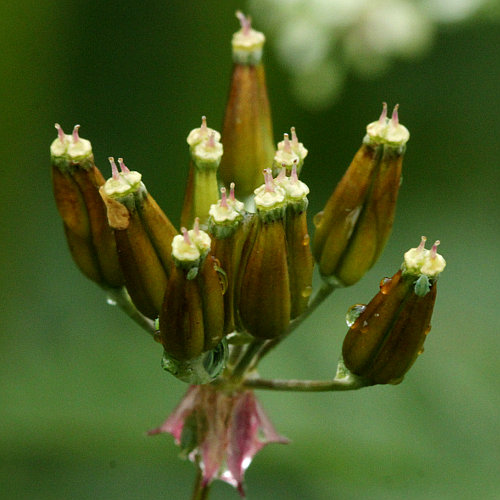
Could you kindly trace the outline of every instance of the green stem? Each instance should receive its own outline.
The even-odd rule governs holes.
[[[235,365],[240,357],[243,347],[242,345],[234,345],[230,346],[230,352],[227,364],[227,366],[231,367]]]
[[[203,485],[203,476],[202,471],[200,467],[198,467],[197,476],[196,474],[195,482],[192,493],[191,500],[207,500],[209,496],[210,485]]]
[[[106,288],[105,290],[109,299],[115,302],[125,313],[148,333],[153,336],[156,330],[154,321],[148,318],[138,311],[132,302],[129,295],[124,287],[120,288]]]
[[[242,385],[243,388],[252,389],[260,389],[286,391],[309,392],[347,391],[359,389],[371,385],[369,382],[359,377],[351,376],[346,378],[327,380],[289,380],[269,379],[253,378],[245,380]]]
[[[256,339],[249,344],[244,353],[235,367],[231,376],[232,379],[235,380],[241,379],[244,375],[248,367],[253,364],[254,359],[257,355],[265,342],[264,340]]]
[[[322,281],[321,286],[312,297],[310,301],[306,310],[297,318],[291,322],[288,332],[288,334],[294,330],[306,319],[314,312],[317,307],[338,287],[336,285]]]

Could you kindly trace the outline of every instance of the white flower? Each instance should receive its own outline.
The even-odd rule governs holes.
[[[250,0],[250,7],[256,19],[274,44],[280,58],[292,73],[292,88],[298,100],[308,107],[319,107],[330,104],[340,92],[347,72],[353,71],[363,76],[378,75],[389,66],[394,58],[409,58],[424,52],[430,46],[439,23],[450,23],[463,21],[478,13],[482,9],[493,8],[488,0]]]

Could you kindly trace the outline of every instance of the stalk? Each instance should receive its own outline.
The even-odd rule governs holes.
[[[197,474],[195,478],[195,481],[192,494],[191,496],[191,500],[207,500],[209,496],[210,488],[210,484],[204,485],[203,482],[203,476],[202,471],[200,467],[198,467]]]

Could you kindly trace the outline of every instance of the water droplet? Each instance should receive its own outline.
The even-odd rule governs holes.
[[[116,306],[117,304],[116,300],[109,296],[106,299],[107,304],[112,306]]]
[[[379,285],[381,293],[385,295],[386,294],[391,290],[392,286],[392,279],[387,277],[381,280]]]
[[[306,286],[302,291],[301,293],[302,297],[306,298],[310,296],[312,292],[313,289],[312,286]]]
[[[317,229],[318,228],[321,227],[323,217],[324,213],[323,211],[319,211],[313,218],[313,223]]]
[[[345,318],[347,326],[350,327],[355,323],[358,318],[362,313],[365,309],[367,307],[363,304],[355,304],[350,307],[347,312]]]
[[[306,234],[303,239],[302,241],[302,245],[305,246],[307,246],[309,244],[310,240],[310,236],[307,234]]]

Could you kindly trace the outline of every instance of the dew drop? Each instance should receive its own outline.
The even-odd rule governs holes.
[[[381,280],[379,284],[381,293],[385,295],[391,290],[392,286],[392,279],[387,277]]]
[[[117,305],[117,301],[111,297],[109,295],[106,299],[107,304],[111,306],[115,306]]]
[[[324,213],[323,211],[319,211],[313,218],[313,223],[317,229],[318,228],[321,227],[322,222]]]
[[[302,244],[303,246],[307,246],[308,245],[310,241],[310,237],[309,234],[307,234],[303,237]]]
[[[312,286],[306,286],[302,291],[301,293],[302,297],[306,298],[310,296],[312,292],[313,289]]]
[[[352,327],[352,326],[365,309],[367,307],[363,304],[353,304],[348,310],[345,317],[346,323],[348,327]]]

